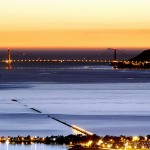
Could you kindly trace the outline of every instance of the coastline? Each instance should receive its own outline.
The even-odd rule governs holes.
[[[32,137],[29,135],[25,137],[23,136],[12,137],[8,136],[9,137],[3,137],[5,136],[0,137],[0,143],[4,143],[14,145],[19,144],[30,145],[35,143],[37,144],[56,145],[65,145],[69,147],[67,148],[71,147],[70,150],[73,149],[71,150],[76,149],[73,147],[78,147],[78,145],[81,145],[80,148],[75,148],[81,150],[82,148],[85,149],[140,149],[145,150],[150,148],[150,135],[144,136],[146,137],[140,136],[131,136],[127,137],[122,135],[118,137],[117,136],[113,136],[107,135],[105,137],[101,137],[96,135],[91,136],[87,136],[79,134],[77,135],[73,135],[63,136],[61,135],[57,136],[43,137],[35,136],[37,137]]]

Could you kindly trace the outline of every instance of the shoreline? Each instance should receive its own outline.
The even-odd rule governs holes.
[[[51,135],[53,136],[40,137],[38,136],[32,137],[29,135],[25,137],[23,136],[12,137],[10,136],[6,137],[2,136],[0,138],[0,143],[3,144],[10,144],[14,145],[15,144],[19,144],[30,145],[34,143],[40,144],[55,145],[65,145],[74,149],[73,147],[80,145],[84,148],[93,148],[98,147],[101,149],[129,149],[149,149],[150,147],[150,135],[145,136],[122,136],[124,135],[117,136],[113,136],[107,135],[103,137],[94,134],[93,136],[79,134],[77,135],[69,134],[71,135],[65,136],[62,135],[56,136]]]

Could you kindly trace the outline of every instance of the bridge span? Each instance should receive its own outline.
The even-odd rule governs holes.
[[[113,60],[95,59],[85,59],[87,58],[81,59],[38,59],[40,58],[36,59],[26,59],[28,58],[24,59],[11,59],[11,55],[10,50],[8,47],[7,58],[5,61],[4,59],[0,60],[1,63],[7,63],[7,67],[10,68],[11,68],[11,63],[17,63],[21,62],[22,63],[37,62],[59,62],[57,63],[61,62],[59,63],[66,62],[72,62],[83,63],[87,63],[85,62],[90,63],[105,63],[103,62],[108,63],[114,63],[121,62],[123,61],[118,61],[116,58],[116,49],[112,49],[114,52],[114,58]]]
[[[117,50],[115,49],[111,49],[114,53],[113,60],[94,59],[85,59],[87,58],[81,59],[38,59],[40,58],[36,59],[11,59],[11,55],[10,50],[9,48],[7,51],[7,59],[5,60],[0,60],[0,63],[5,63],[7,64],[7,68],[10,69],[11,69],[11,64],[14,63],[45,63],[43,62],[52,63],[111,63],[114,68],[138,68],[142,66],[146,67],[146,68],[150,66],[150,62],[149,61],[143,62],[132,61],[124,60],[126,61],[118,60],[117,59]]]
[[[11,61],[5,60],[0,60],[1,63],[6,63],[11,62],[9,63],[23,62],[106,62],[110,63],[114,61],[112,60],[105,60],[91,59],[57,59],[59,60],[55,59],[18,59],[16,60],[9,60]],[[123,61],[118,61],[121,62]]]

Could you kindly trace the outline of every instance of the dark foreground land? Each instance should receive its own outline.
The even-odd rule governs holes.
[[[150,49],[148,50],[146,50],[141,53],[135,57],[127,61],[117,62],[113,63],[113,64],[116,68],[125,69],[150,69]]]
[[[1,144],[2,143],[17,144],[22,144],[29,145],[33,143],[49,144],[54,145],[62,145],[64,144],[69,146],[70,148],[70,150],[78,149],[82,150],[83,149],[106,149],[150,149],[150,135],[148,135],[145,137],[141,136],[135,137],[129,136],[131,137],[122,136],[122,135],[118,137],[116,136],[111,136],[107,135],[104,137],[96,136],[98,135],[87,136],[79,134],[79,135],[58,136],[42,137],[32,137],[28,135],[27,137],[20,136],[16,137],[6,137],[2,136],[0,139]]]

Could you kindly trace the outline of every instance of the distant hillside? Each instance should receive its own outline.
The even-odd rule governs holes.
[[[146,50],[141,53],[135,57],[129,60],[132,61],[150,61],[150,49],[148,50]]]

